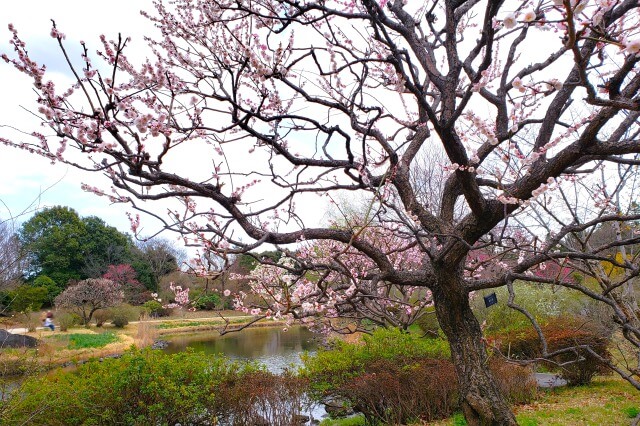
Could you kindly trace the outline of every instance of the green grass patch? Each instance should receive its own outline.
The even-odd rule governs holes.
[[[67,349],[101,348],[111,343],[117,342],[118,338],[116,334],[112,332],[107,332],[99,334],[79,333],[75,334],[59,335],[53,336],[56,340],[65,341],[67,342]]]
[[[452,425],[455,426],[465,426],[468,424],[467,423],[462,413],[458,413],[454,415],[452,419]]]
[[[614,377],[597,377],[590,385],[574,387],[558,388],[554,390],[540,391],[537,399],[533,404],[515,407],[518,424],[522,426],[547,426],[570,425],[591,426],[614,425],[622,425],[629,424],[629,419],[634,418],[640,413],[640,395],[636,389],[622,379]],[[462,426],[467,425],[461,413],[446,420],[436,422],[436,426]]]
[[[319,426],[363,426],[367,424],[363,415],[359,415],[338,419],[325,419],[320,422]]]
[[[637,406],[629,406],[631,407],[627,407],[622,410],[627,416],[628,418],[632,418],[632,419],[636,417],[640,414],[640,408]]]

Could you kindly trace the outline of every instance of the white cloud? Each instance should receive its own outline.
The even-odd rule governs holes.
[[[9,41],[11,34],[6,27],[12,23],[26,42],[30,52],[36,61],[47,64],[48,78],[53,78],[58,86],[65,87],[71,76],[57,46],[57,41],[49,36],[51,25],[50,19],[54,19],[59,30],[66,35],[65,46],[69,46],[72,58],[80,52],[80,40],[85,41],[91,55],[101,48],[99,37],[102,33],[109,39],[116,39],[119,33],[133,38],[127,55],[135,61],[143,61],[145,54],[144,35],[156,35],[156,30],[138,11],[152,7],[151,1],[112,0],[97,7],[88,5],[86,0],[67,0],[60,2],[37,0],[25,0],[17,2],[4,2],[0,19],[0,52],[13,53]],[[108,189],[110,184],[103,176],[82,171],[60,164],[52,164],[46,159],[0,145],[0,199],[6,206],[0,205],[0,217],[19,214],[36,200],[35,206],[67,205],[77,210],[82,216],[96,215],[123,231],[129,231],[129,223],[124,214],[132,208],[122,205],[111,205],[106,197],[100,197],[80,191],[81,182]],[[33,108],[35,99],[30,80],[5,63],[0,63],[0,91],[4,99],[0,104],[0,128],[0,136],[12,139],[28,139],[18,131],[31,131],[39,129],[39,120],[26,109]],[[207,152],[211,147],[191,144],[165,165],[178,173],[187,171],[195,179],[210,179],[212,171],[212,162]],[[316,196],[302,198],[296,208],[301,216],[307,218],[306,226],[315,226],[322,217],[325,208],[317,208],[326,201]],[[224,146],[229,162],[247,173],[258,169],[247,158],[250,142]],[[259,200],[276,196],[275,189],[264,184],[247,193]],[[144,233],[156,233],[161,226],[155,219],[143,219]],[[154,203],[154,212],[163,217],[168,203]],[[302,150],[314,148],[311,142],[300,140]],[[257,155],[251,155],[254,162]],[[25,109],[16,106],[21,104]]]
[[[12,38],[7,26],[12,23],[27,43],[30,54],[40,63],[45,63],[55,80],[62,80],[68,72],[64,59],[59,52],[56,40],[50,37],[51,19],[55,20],[59,30],[67,35],[66,44],[74,54],[80,52],[79,40],[84,40],[91,49],[91,54],[100,48],[99,36],[104,33],[108,39],[117,38],[119,32],[133,39],[132,48],[142,51],[144,33],[153,27],[139,14],[139,10],[151,6],[149,1],[121,0],[111,0],[106,3],[94,3],[90,6],[86,1],[70,0],[59,2],[40,0],[22,0],[17,2],[3,2],[0,18],[0,52],[12,55],[13,50],[8,41]],[[0,215],[0,219],[18,215],[25,210],[55,205],[66,205],[76,209],[83,216],[96,215],[123,231],[127,231],[130,227],[125,215],[127,207],[110,205],[107,199],[83,192],[80,188],[82,182],[105,186],[105,180],[93,174],[87,173],[59,164],[51,165],[50,161],[19,150],[0,145]],[[34,103],[31,81],[3,62],[0,65],[0,90],[3,100],[0,105],[0,137],[27,140],[20,132],[38,130],[38,120],[25,109]]]

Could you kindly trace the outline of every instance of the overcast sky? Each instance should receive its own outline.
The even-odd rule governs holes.
[[[28,43],[30,53],[38,62],[47,64],[48,71],[56,73],[61,80],[67,72],[54,39],[50,37],[51,19],[55,19],[59,29],[67,36],[67,44],[76,48],[81,40],[86,42],[94,53],[99,47],[99,36],[104,33],[109,39],[116,38],[118,33],[132,37],[132,48],[141,51],[144,47],[143,37],[147,31],[153,33],[153,27],[138,13],[142,9],[149,9],[152,5],[150,0],[111,0],[104,2],[72,0],[57,1],[45,0],[21,0],[9,2],[5,0],[0,8],[0,52],[13,53],[9,42],[11,35],[7,28],[9,23],[14,24],[22,38]],[[124,231],[129,231],[129,223],[125,215],[128,208],[110,205],[107,199],[83,192],[80,188],[82,182],[105,186],[105,181],[89,173],[83,173],[61,164],[51,165],[48,160],[0,145],[0,220],[5,220],[30,208],[63,205],[76,209],[82,216],[95,215]],[[6,126],[28,131],[37,130],[37,124],[28,112],[17,106],[32,107],[36,95],[29,98],[31,82],[3,61],[0,65],[0,127],[0,136],[16,138],[19,134]],[[146,221],[149,233],[154,224]],[[18,220],[23,221],[29,216],[23,216]]]

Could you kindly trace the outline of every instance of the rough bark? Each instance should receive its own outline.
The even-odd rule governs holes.
[[[494,377],[487,367],[487,353],[482,338],[482,333],[480,326],[471,309],[467,292],[460,277],[454,273],[443,271],[433,291],[437,317],[442,328],[449,341],[452,358],[457,374],[460,391],[462,409],[467,422],[471,426],[506,425],[517,425],[516,419],[508,403],[500,390]]]

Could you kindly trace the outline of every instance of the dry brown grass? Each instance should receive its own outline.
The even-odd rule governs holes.
[[[137,332],[135,338],[134,337],[135,345],[139,348],[141,348],[152,345],[158,335],[158,331],[153,324],[149,322],[147,317],[145,315],[137,324]]]

